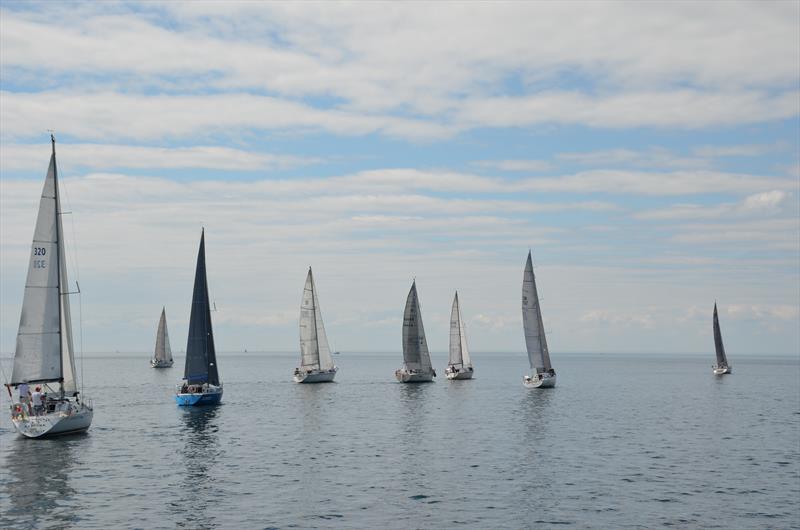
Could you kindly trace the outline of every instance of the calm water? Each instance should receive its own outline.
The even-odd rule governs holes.
[[[172,404],[172,387],[182,373],[182,357],[171,370],[155,370],[148,367],[148,355],[92,357],[85,360],[86,391],[96,402],[95,422],[88,434],[52,440],[26,441],[12,432],[7,414],[8,396],[3,394],[0,436],[0,527],[5,528],[425,528],[545,528],[557,525],[567,528],[800,528],[800,364],[796,358],[733,359],[734,375],[716,379],[710,372],[711,359],[694,356],[556,355],[558,387],[552,390],[527,391],[520,383],[527,361],[522,355],[476,355],[476,380],[405,386],[392,381],[402,355],[345,354],[335,358],[340,366],[337,384],[304,386],[290,382],[296,355],[220,354],[219,363],[225,386],[224,405],[209,410],[183,410]],[[445,355],[433,357],[441,375]]]

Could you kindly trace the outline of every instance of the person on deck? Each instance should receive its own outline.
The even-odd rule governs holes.
[[[44,397],[41,391],[41,387],[37,386],[34,391],[31,395],[31,400],[33,407],[33,411],[34,415],[40,415],[44,410]]]

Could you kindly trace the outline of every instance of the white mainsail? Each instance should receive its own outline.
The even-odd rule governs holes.
[[[550,361],[543,323],[537,288],[533,269],[531,253],[529,252],[524,272],[522,291],[522,306],[523,324],[528,355],[531,369],[538,373],[549,371],[552,367]]]
[[[165,308],[162,308],[162,313],[159,322],[157,333],[154,355],[154,359],[157,361],[162,361],[169,362],[173,361],[167,327],[165,312]]]
[[[449,365],[459,367],[472,365],[467,346],[466,337],[464,327],[463,318],[461,314],[457,291],[452,306],[450,322]]]
[[[407,369],[414,370],[430,371],[432,367],[424,330],[415,282],[414,282],[408,295],[404,313],[403,330],[403,347],[404,363]]]
[[[300,333],[301,359],[301,366],[305,368],[324,370],[332,369],[334,365],[332,359],[323,323],[311,267],[309,267],[301,304],[299,327]]]
[[[64,393],[74,393],[76,389],[70,310],[64,247],[62,237],[61,211],[58,190],[55,148],[53,152],[42,192],[36,226],[34,233],[19,325],[11,384],[15,385],[25,382],[62,382]]]

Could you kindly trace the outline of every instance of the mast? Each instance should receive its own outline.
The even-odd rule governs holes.
[[[51,139],[53,163],[54,189],[55,212],[56,250],[57,295],[58,303],[58,329],[59,357],[61,369],[61,373],[59,379],[60,392],[62,399],[64,394],[63,381],[64,383],[63,362],[63,341],[62,318],[62,300],[61,277],[61,254],[62,236],[60,230],[61,225],[59,216],[61,216],[58,189],[58,180],[55,147],[55,139],[53,133],[51,133]]]

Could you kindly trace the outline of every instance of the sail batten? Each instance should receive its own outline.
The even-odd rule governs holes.
[[[522,311],[526,345],[531,369],[538,373],[549,371],[552,367],[550,361],[539,300],[532,263],[531,253],[529,252],[523,276],[522,299]]]
[[[219,386],[219,381],[210,311],[205,259],[204,230],[201,238],[197,261],[187,344],[184,378],[189,384],[207,383]]]

